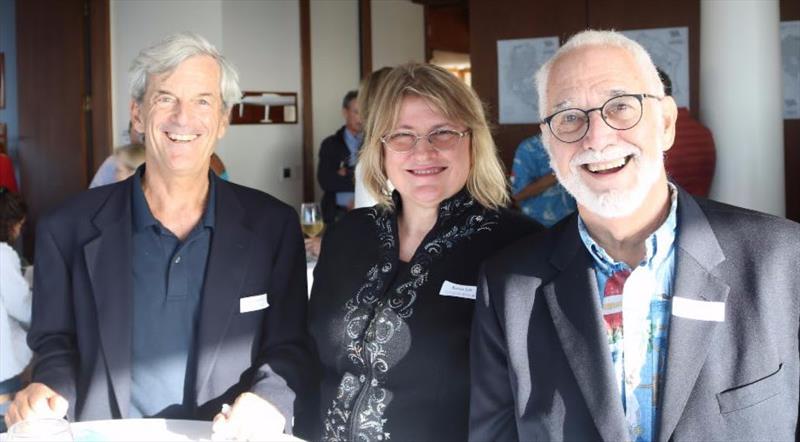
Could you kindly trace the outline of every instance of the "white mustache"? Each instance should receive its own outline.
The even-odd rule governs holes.
[[[605,162],[620,159],[631,155],[635,158],[637,158],[641,155],[641,151],[632,145],[625,144],[610,146],[600,151],[589,149],[591,150],[584,150],[570,160],[570,167],[579,167],[589,163]]]

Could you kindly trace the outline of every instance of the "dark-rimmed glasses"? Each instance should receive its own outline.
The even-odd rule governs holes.
[[[617,130],[627,130],[636,126],[642,118],[643,112],[643,107],[642,103],[644,98],[652,98],[660,101],[663,97],[642,93],[644,94],[626,94],[613,97],[606,101],[602,106],[585,110],[578,108],[570,108],[558,111],[544,119],[552,134],[559,140],[566,143],[574,143],[579,141],[588,133],[590,121],[589,113],[593,111],[600,111],[601,118],[611,128]]]
[[[414,148],[421,139],[425,138],[434,149],[441,152],[449,150],[456,146],[463,137],[471,133],[470,128],[463,131],[459,131],[452,129],[438,128],[425,135],[421,135],[408,131],[400,131],[389,134],[382,137],[380,139],[384,146],[393,151],[399,153],[408,153]]]

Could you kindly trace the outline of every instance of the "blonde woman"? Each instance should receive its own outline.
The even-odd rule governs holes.
[[[311,294],[309,325],[318,350],[321,370],[320,413],[316,430],[321,436],[305,430],[304,435],[327,440],[467,440],[469,369],[468,343],[480,261],[515,239],[538,230],[540,226],[503,208],[509,202],[506,180],[479,100],[473,91],[450,73],[433,65],[409,64],[392,69],[381,82],[369,110],[362,154],[365,186],[379,203],[371,208],[354,210],[326,232]],[[389,193],[389,180],[396,190]]]

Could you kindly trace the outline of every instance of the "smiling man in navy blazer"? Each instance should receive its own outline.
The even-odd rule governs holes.
[[[544,141],[559,181],[576,198],[579,212],[548,231],[515,244],[484,265],[473,327],[470,441],[547,440],[665,441],[670,440],[796,440],[799,381],[798,320],[800,313],[800,225],[787,220],[694,197],[667,181],[662,155],[674,143],[676,104],[665,94],[652,61],[640,45],[616,32],[585,31],[571,38],[537,74]]]
[[[243,439],[291,429],[294,399],[305,382],[304,374],[309,362],[306,331],[306,293],[304,248],[295,210],[266,194],[220,180],[208,170],[211,154],[228,128],[228,112],[241,96],[236,70],[202,37],[189,33],[175,34],[141,52],[131,65],[131,115],[134,128],[145,135],[146,163],[132,178],[80,194],[39,222],[33,316],[28,342],[37,355],[31,385],[18,394],[6,417],[9,424],[24,418],[66,415],[77,420],[141,417],[215,419],[214,431]],[[220,414],[224,402],[233,406]]]

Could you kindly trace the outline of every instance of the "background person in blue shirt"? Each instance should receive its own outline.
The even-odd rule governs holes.
[[[512,167],[512,198],[524,214],[534,219],[546,227],[550,227],[576,210],[575,200],[558,182],[550,166],[549,158],[541,141],[541,135],[537,134],[522,141],[516,151]]]
[[[356,90],[351,90],[345,95],[342,102],[342,113],[345,123],[336,133],[323,140],[320,148],[317,175],[320,186],[324,192],[321,204],[323,219],[326,224],[331,224],[353,207],[354,199],[354,172],[358,151],[361,146],[363,137],[362,130],[362,121],[360,117]]]

